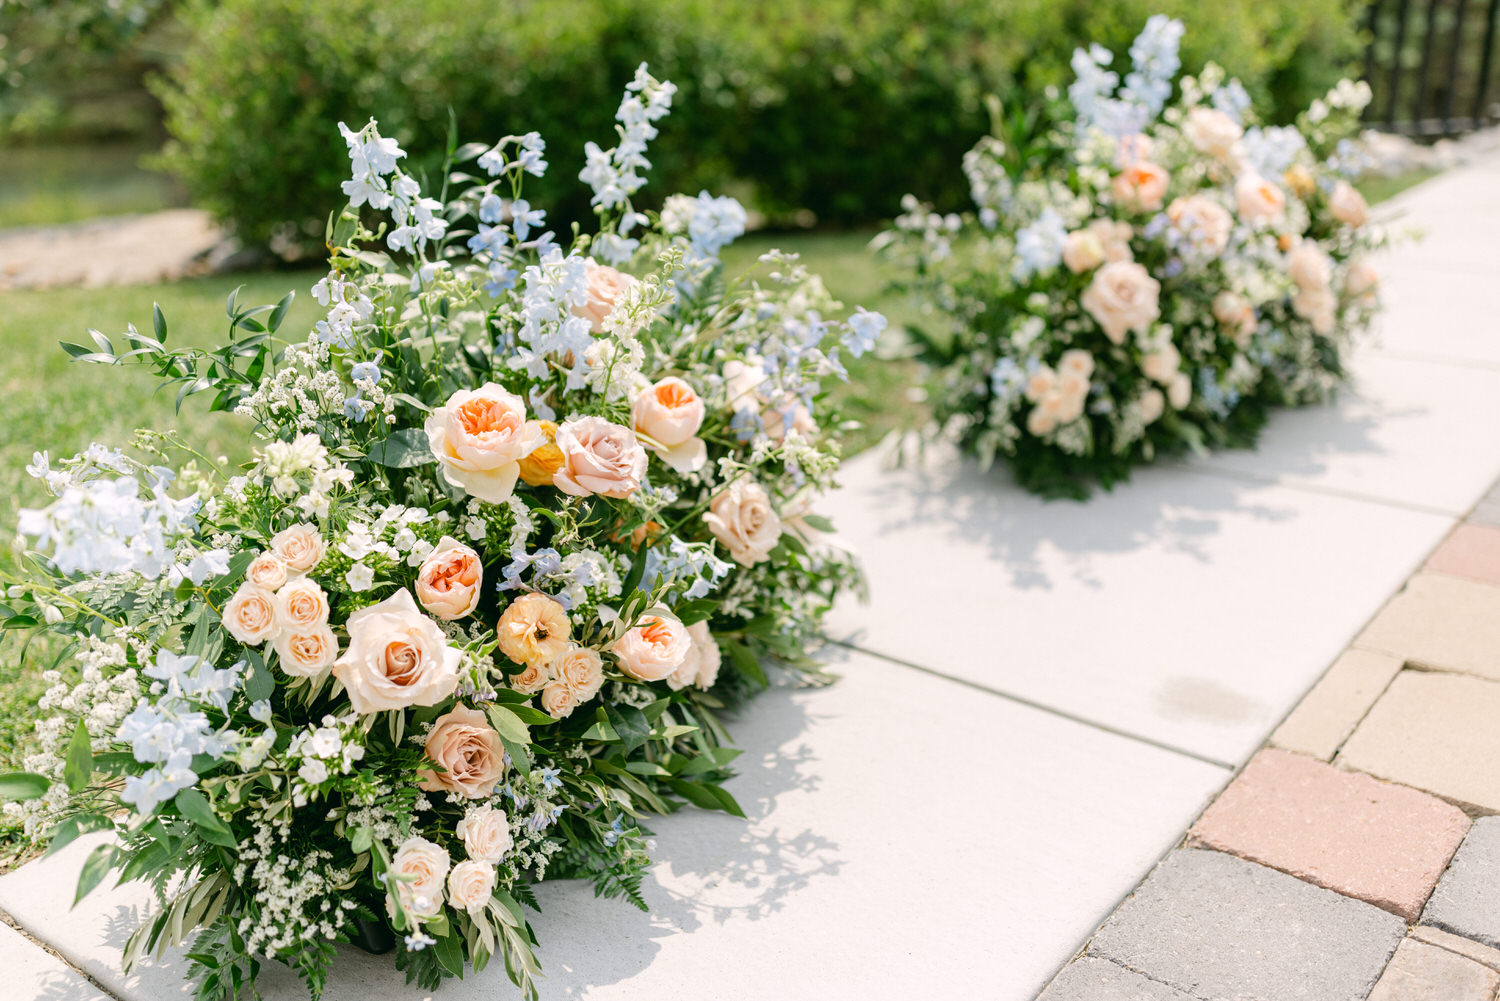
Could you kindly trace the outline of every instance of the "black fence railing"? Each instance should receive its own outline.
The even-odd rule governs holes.
[[[1500,17],[1500,0],[1372,0],[1367,10],[1366,26],[1371,39],[1365,55],[1365,74],[1374,94],[1365,119],[1375,128],[1418,136],[1436,137],[1467,132],[1500,120],[1500,88],[1495,78],[1500,66],[1496,66],[1497,21]]]

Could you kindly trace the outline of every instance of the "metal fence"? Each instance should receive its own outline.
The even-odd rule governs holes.
[[[1500,15],[1500,0],[1373,0],[1367,10],[1366,28],[1371,39],[1365,55],[1365,76],[1373,89],[1373,99],[1365,115],[1370,124],[1379,129],[1429,137],[1460,134],[1500,120],[1500,89],[1494,78],[1497,19]]]

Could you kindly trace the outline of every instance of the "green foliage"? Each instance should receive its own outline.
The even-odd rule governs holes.
[[[907,190],[947,208],[966,200],[959,158],[988,127],[985,94],[1033,94],[1069,79],[1068,57],[1082,39],[1096,39],[1122,53],[1145,16],[1160,9],[1188,21],[1187,65],[1214,59],[1241,78],[1272,119],[1284,119],[1337,79],[1359,47],[1349,0],[1231,0],[1210,10],[1181,0],[1130,0],[1113,6],[1036,0],[834,0],[816,5],[780,0],[731,8],[701,0],[522,0],[489,17],[462,0],[353,0],[333,6],[309,0],[193,0],[183,15],[193,40],[160,92],[172,138],[161,162],[183,178],[196,198],[257,242],[277,238],[289,247],[317,243],[348,169],[342,142],[329,124],[340,119],[356,127],[372,115],[409,150],[442,150],[452,109],[460,134],[493,137],[536,129],[548,142],[549,177],[528,183],[528,195],[560,224],[589,214],[575,179],[586,140],[610,145],[616,86],[642,60],[681,88],[671,117],[652,149],[654,197],[708,187],[750,192],[760,208],[782,218],[808,208],[820,222],[850,223],[888,217]],[[436,171],[435,158],[415,166]]]

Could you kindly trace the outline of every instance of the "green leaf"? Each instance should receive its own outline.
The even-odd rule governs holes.
[[[531,742],[528,726],[519,716],[518,710],[524,707],[493,704],[488,707],[488,715],[497,732],[505,739],[524,745]]]
[[[51,784],[46,777],[34,773],[20,772],[0,774],[0,802],[18,802],[38,798],[45,794]]]
[[[370,828],[362,826],[354,829],[349,839],[351,850],[357,854],[362,854],[370,849],[373,839],[373,835]]]
[[[744,642],[729,640],[720,642],[721,649],[729,654],[731,664],[739,673],[763,687],[768,686],[768,680],[757,657]]]
[[[152,312],[153,326],[155,334],[157,340],[164,343],[167,338],[168,332],[167,323],[163,311],[158,303],[153,302]]]
[[[827,518],[823,516],[815,514],[804,514],[801,519],[811,527],[819,531],[831,533],[835,531],[833,523]]]
[[[530,777],[531,759],[528,744],[512,740],[501,733],[501,740],[509,755],[513,766],[524,777]]]
[[[638,708],[631,706],[605,704],[603,708],[615,732],[622,741],[627,756],[636,749],[644,745],[649,737],[651,725],[645,714]]]
[[[295,291],[289,291],[277,304],[266,322],[266,326],[270,332],[274,332],[279,328],[292,304],[295,296]]]
[[[80,791],[87,786],[92,776],[93,764],[90,737],[85,724],[80,721],[67,750],[64,769],[64,778],[70,790],[74,792]]]
[[[438,462],[429,445],[425,430],[421,428],[403,428],[394,432],[385,440],[374,445],[366,457],[370,461],[389,468],[408,468]]]
[[[710,783],[698,783],[677,779],[670,779],[667,784],[677,793],[701,808],[713,810],[721,810],[741,818],[745,817],[743,810],[729,793],[721,787]]]
[[[52,854],[71,843],[84,834],[112,828],[112,823],[107,817],[97,814],[79,814],[67,818],[54,826],[50,833],[47,854]]]
[[[464,970],[464,954],[458,935],[451,933],[438,939],[432,947],[439,962],[445,970],[455,977],[462,977]]]
[[[265,665],[259,651],[245,650],[245,656],[248,666],[244,682],[245,695],[252,703],[268,700],[275,691],[275,679],[271,672]]]
[[[74,907],[95,888],[109,872],[117,856],[117,847],[112,844],[102,844],[94,848],[85,861],[80,872],[74,902]]]
[[[543,725],[556,722],[555,718],[544,712],[528,705],[516,704],[505,706],[509,711],[513,713],[525,723],[533,725]]]
[[[237,842],[229,828],[214,812],[206,797],[195,789],[184,789],[177,794],[175,802],[181,815],[194,823],[204,840],[227,847],[235,847]]]

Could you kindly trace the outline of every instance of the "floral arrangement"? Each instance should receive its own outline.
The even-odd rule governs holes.
[[[111,831],[82,866],[79,899],[110,874],[150,884],[161,906],[129,939],[124,962],[182,943],[200,998],[251,997],[261,956],[292,965],[318,996],[340,941],[396,950],[394,962],[425,989],[498,958],[528,996],[539,970],[525,910],[540,879],[576,876],[637,904],[650,841],[642,818],[690,804],[743,815],[723,784],[734,758],[719,713],[765,684],[763,657],[819,679],[808,653],[834,595],[858,579],[849,557],[819,541],[830,526],[810,509],[839,466],[838,416],[821,412],[825,381],[843,373],[838,354],[867,351],[885,321],[863,310],[836,322],[840,307],[794,257],[770,252],[747,276],[727,281],[717,255],[745,229],[746,212],[730,198],[671,196],[658,213],[635,208],[649,143],[675,92],[641,66],[619,107],[616,145],[585,149],[599,231],[559,243],[521,187],[548,167],[538,134],[449,149],[442,179],[427,182],[402,170],[403,151],[375,125],[341,130],[350,154],[349,205],[329,222],[330,272],[312,291],[327,314],[304,339],[277,336],[292,298],[250,309],[228,300],[229,340],[214,350],[169,348],[167,320],[156,310],[153,331],[65,347],[85,362],[148,365],[184,398],[209,393],[212,409],[249,417],[261,440],[243,466],[198,454],[174,432],[140,431],[130,453],[98,445],[60,463],[39,452],[30,468],[56,499],[20,516],[25,574],[9,580],[0,616],[11,630],[35,629],[76,670],[51,672],[26,772],[0,776],[5,812],[56,848],[90,832]]]
[[[1343,352],[1377,307],[1377,278],[1364,256],[1384,239],[1368,224],[1367,204],[1349,180],[1364,164],[1354,137],[1369,88],[1346,80],[1287,127],[1255,124],[1245,90],[1213,64],[1176,82],[1183,24],[1156,14],[1130,47],[1131,69],[1121,82],[1109,51],[1098,45],[1074,53],[1075,80],[1063,98],[1005,113],[994,103],[995,134],[982,140],[963,160],[977,211],[944,216],[908,196],[894,228],[879,243],[945,330],[913,330],[936,373],[935,414],[986,465],[999,455],[1010,461],[1021,484],[1043,493],[1083,495],[1092,480],[1109,486],[1161,452],[1252,443],[1269,406],[1323,400],[1343,377]]]

